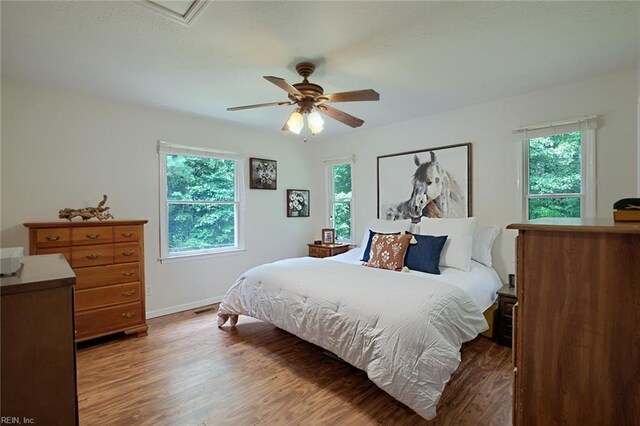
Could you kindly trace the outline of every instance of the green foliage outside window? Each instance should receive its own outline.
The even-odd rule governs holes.
[[[175,155],[166,155],[169,241],[169,254],[189,251],[228,247],[236,246],[235,217],[236,212],[235,197],[235,161],[215,158]]]
[[[559,197],[545,198],[529,197],[529,219],[533,219],[545,217],[580,217],[581,209],[581,198],[562,196],[562,194],[579,194],[582,190],[582,175],[581,171],[582,159],[581,132],[572,132],[545,137],[536,138],[529,141],[529,195],[555,194]]]
[[[351,164],[345,164],[333,165],[333,178],[334,198],[333,209],[334,225],[336,232],[336,239],[339,241],[351,241],[351,199],[352,195]]]

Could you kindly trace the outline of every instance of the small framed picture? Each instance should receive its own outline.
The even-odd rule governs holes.
[[[292,189],[287,189],[287,217],[310,217],[310,190]]]
[[[277,160],[272,160],[256,158],[249,158],[250,166],[250,189],[266,189],[277,190]]]
[[[322,229],[322,244],[335,244],[335,229],[333,228],[326,228]]]

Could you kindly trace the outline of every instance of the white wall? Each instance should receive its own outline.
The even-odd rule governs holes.
[[[149,219],[145,232],[146,279],[153,292],[147,299],[147,311],[153,314],[165,313],[180,307],[196,306],[223,295],[236,278],[249,267],[277,259],[305,255],[307,242],[314,238],[310,218],[285,218],[285,188],[306,188],[310,187],[308,145],[276,133],[269,134],[204,118],[121,103],[7,81],[2,81],[1,200],[1,246],[28,246],[28,232],[21,224],[25,222],[57,220],[57,210],[66,207],[95,206],[103,194],[108,194],[111,211],[117,219]],[[159,190],[157,140],[192,146],[227,150],[278,161],[278,191],[246,189],[246,252],[242,254],[165,264],[159,264]]]
[[[638,101],[640,94],[639,71],[631,70],[432,116],[379,128],[362,128],[333,139],[318,138],[308,145],[277,133],[267,133],[206,119],[2,80],[2,106],[0,246],[28,246],[24,222],[56,220],[59,208],[95,205],[103,193],[108,194],[112,213],[120,219],[147,218],[145,245],[147,283],[154,290],[147,303],[148,312],[157,314],[209,301],[222,295],[233,281],[249,267],[276,259],[306,255],[306,242],[319,238],[320,229],[325,226],[325,178],[321,160],[355,153],[355,228],[358,241],[369,218],[376,216],[376,156],[466,142],[473,142],[473,210],[481,225],[505,226],[516,221],[515,146],[512,130],[520,126],[592,114],[602,115],[598,132],[598,216],[610,217],[613,201],[640,192],[638,169]],[[165,264],[156,261],[159,254],[158,185],[158,158],[155,143],[158,139],[180,144],[228,150],[278,160],[278,191],[247,190],[247,253],[238,255]],[[311,188],[311,218],[285,218],[285,189],[292,188]],[[504,279],[514,268],[514,233],[504,230],[494,248],[495,267]]]
[[[366,128],[329,140],[319,140],[313,143],[314,154],[312,215],[317,231],[325,225],[324,171],[321,159],[356,154],[355,178],[355,234],[359,240],[369,219],[377,215],[376,181],[376,156],[461,143],[472,142],[473,213],[479,220],[479,225],[504,226],[522,220],[516,214],[517,199],[516,182],[516,145],[512,131],[519,126],[573,118],[589,114],[602,115],[597,133],[597,216],[611,217],[613,201],[636,194],[637,172],[637,120],[636,113],[638,77],[636,69],[553,88],[473,106],[442,114],[390,125],[382,128]],[[507,273],[514,270],[515,247],[513,231],[504,230],[494,246],[494,266],[504,281]],[[382,92],[380,102],[384,102],[385,96]]]

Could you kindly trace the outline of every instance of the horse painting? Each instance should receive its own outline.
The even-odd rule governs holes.
[[[429,161],[422,162],[417,155],[414,155],[414,162],[417,167],[412,179],[412,191],[409,199],[400,203],[388,206],[385,212],[386,220],[410,219],[414,222],[418,222],[422,216],[439,218],[443,217],[447,218],[466,217],[465,195],[451,173],[447,172],[439,163],[434,151],[429,151]]]

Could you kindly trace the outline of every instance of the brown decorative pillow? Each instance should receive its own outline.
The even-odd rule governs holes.
[[[370,256],[369,260],[365,265],[371,267],[382,269],[401,271],[404,266],[404,258],[408,247],[412,237],[411,235],[393,235],[377,234],[373,236],[371,243]]]

